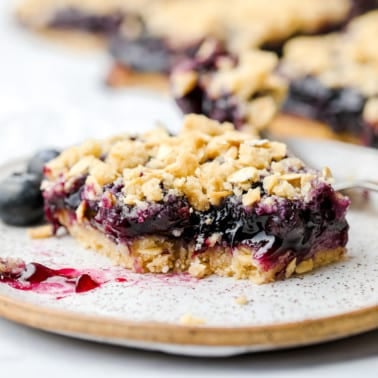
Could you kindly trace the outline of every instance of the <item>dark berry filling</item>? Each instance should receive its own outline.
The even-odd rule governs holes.
[[[217,236],[217,245],[231,248],[243,245],[254,250],[254,256],[264,269],[269,269],[284,257],[297,257],[298,261],[311,256],[319,250],[345,246],[348,238],[348,225],[345,219],[345,213],[350,201],[335,193],[328,184],[319,183],[310,195],[311,200],[307,202],[276,197],[269,206],[260,203],[252,207],[244,207],[238,197],[229,197],[218,206],[213,206],[208,210],[203,212],[193,209],[186,198],[167,194],[161,202],[144,204],[139,206],[128,206],[123,203],[122,185],[108,185],[100,201],[89,200],[87,193],[90,188],[85,187],[81,177],[65,197],[61,192],[60,184],[56,184],[57,188],[44,193],[46,214],[49,219],[56,223],[56,215],[59,210],[67,209],[73,212],[79,203],[69,200],[78,195],[86,205],[85,216],[93,227],[103,233],[117,243],[128,243],[135,238],[147,235],[155,235],[187,245],[194,245],[197,253],[204,252],[211,242],[210,238]]]
[[[319,80],[310,76],[293,80],[290,84],[289,93],[283,108],[285,112],[326,123],[337,133],[349,133],[361,138],[366,143],[373,145],[372,137],[365,137],[365,134],[369,132],[362,116],[366,98],[356,89],[346,87],[342,88],[328,88],[322,84]]]
[[[355,17],[370,11],[378,9],[378,0],[353,0],[352,5],[351,11],[348,17],[348,21]]]
[[[235,65],[238,59],[229,55],[224,49],[220,43],[215,43],[211,53],[204,57],[194,56],[185,60],[175,67],[176,72],[195,71],[199,76],[196,86],[182,97],[176,97],[175,100],[182,112],[186,114],[191,113],[202,114],[212,119],[222,122],[232,122],[236,128],[241,128],[245,121],[245,119],[240,109],[238,102],[235,97],[228,93],[223,93],[219,96],[215,98],[208,93],[207,88],[207,81],[206,76],[211,74],[217,71],[219,59],[226,58],[231,59]]]
[[[106,34],[115,32],[119,27],[124,16],[119,12],[115,12],[107,15],[92,14],[73,8],[68,8],[57,11],[48,26],[51,28],[62,29],[75,29],[93,33]]]
[[[146,72],[157,72],[166,74],[170,72],[173,67],[180,62],[188,57],[193,56],[199,45],[199,42],[194,42],[191,44],[178,47],[174,47],[170,46],[165,39],[158,37],[151,36],[144,28],[143,22],[140,24],[141,31],[136,35],[129,36],[125,34],[116,33],[109,38],[109,51],[119,65],[132,68],[137,71]]]
[[[190,212],[190,206],[188,202],[185,198],[171,196],[167,196],[165,202],[157,203],[149,203],[148,206],[139,208],[134,206],[128,206],[122,205],[122,196],[120,191],[115,195],[119,198],[115,205],[107,205],[107,201],[103,200],[99,203],[88,201],[88,209],[85,215],[89,218],[92,225],[117,241],[121,240],[127,242],[128,239],[142,235],[158,235],[168,237],[191,237],[188,232],[191,228],[191,224],[192,218]]]
[[[219,97],[215,98],[210,97],[204,88],[197,86],[185,96],[175,99],[177,104],[184,114],[192,113],[205,115],[210,118],[222,122],[231,122],[239,130],[245,122],[245,120],[239,107],[237,101],[234,97],[227,93],[223,94]]]
[[[118,34],[116,34],[109,39],[109,50],[112,55],[119,64],[129,67],[137,71],[148,72],[155,72],[168,73],[171,66],[172,52],[161,38],[157,38],[149,36],[141,36],[137,38],[127,38]]]

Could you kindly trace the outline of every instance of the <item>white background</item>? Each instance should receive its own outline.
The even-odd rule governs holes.
[[[103,80],[109,63],[106,57],[98,53],[78,55],[36,38],[20,30],[10,16],[10,0],[0,0],[0,162],[22,155],[26,155],[43,146],[63,146],[91,136],[100,136],[124,130],[137,132],[148,127],[157,120],[163,121],[170,129],[177,129],[180,119],[177,111],[167,99],[162,99],[156,94],[134,90],[111,92],[104,87]],[[321,376],[348,377],[360,375],[372,377],[378,374],[378,332],[371,333],[322,345],[286,351],[254,354],[225,359],[199,359],[179,357],[96,344],[53,335],[19,326],[0,319],[0,377],[38,377],[51,376],[55,378],[72,376],[93,377],[185,377],[239,377],[264,376],[317,377]]]

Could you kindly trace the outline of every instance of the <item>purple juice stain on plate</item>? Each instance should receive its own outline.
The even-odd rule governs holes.
[[[99,287],[103,284],[109,281],[101,271],[93,272],[71,268],[53,269],[36,262],[26,263],[18,259],[0,259],[0,282],[4,283],[15,289],[25,291],[33,291],[37,293],[52,294],[59,294],[58,300],[69,294],[78,293],[84,293],[95,289]]]

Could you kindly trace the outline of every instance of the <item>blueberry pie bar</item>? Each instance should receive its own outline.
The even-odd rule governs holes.
[[[79,31],[87,33],[100,34],[105,35],[116,31],[119,27],[125,14],[139,11],[155,0],[58,0],[24,0],[20,4],[16,11],[18,20],[27,27],[36,30],[49,30]]]
[[[350,200],[333,190],[329,182],[330,172],[326,168],[320,173],[305,166],[301,161],[290,154],[282,143],[257,138],[251,134],[239,132],[229,123],[221,124],[202,115],[191,114],[185,117],[183,128],[178,135],[172,136],[164,128],[157,128],[139,136],[122,135],[102,141],[91,141],[68,149],[45,166],[45,180],[42,186],[47,219],[57,228],[64,226],[80,243],[111,258],[115,263],[138,272],[166,273],[171,272],[186,272],[198,278],[213,274],[253,280],[261,284],[303,273],[341,259],[344,254],[348,236],[348,226],[345,215]]]
[[[18,12],[18,17],[24,25],[40,30],[77,30],[92,34],[103,34],[109,38],[109,49],[115,59],[115,65],[109,76],[109,83],[116,86],[133,71],[167,73],[182,57],[191,56],[203,40],[209,37],[224,43],[231,52],[239,52],[256,46],[279,51],[285,41],[293,35],[302,34],[315,34],[340,28],[352,15],[360,13],[376,5],[376,0],[336,0],[330,1],[308,0],[282,0],[274,2],[274,9],[268,6],[266,0],[234,0],[231,7],[228,0],[63,0],[24,0]]]
[[[229,0],[189,0],[171,1],[167,0],[150,6],[138,15],[139,24],[136,28],[135,17],[126,17],[118,31],[110,38],[109,49],[115,60],[115,64],[109,75],[110,85],[117,85],[122,79],[122,68],[126,78],[130,73],[130,69],[135,71],[169,73],[176,64],[186,57],[192,57],[197,51],[202,42],[208,38],[213,38],[224,44],[229,51],[236,53],[253,48],[261,47],[268,50],[280,51],[283,44],[287,39],[296,34],[314,34],[339,29],[354,14],[364,11],[370,4],[361,8],[360,1],[342,0],[327,1],[309,0],[283,0],[274,2],[274,12],[264,0],[235,0],[230,7]]]
[[[286,82],[275,72],[278,62],[276,55],[271,52],[264,52],[260,50],[249,50],[237,55],[228,53],[223,49],[220,43],[214,40],[207,39],[201,46],[193,58],[185,60],[174,69],[170,77],[172,94],[181,110],[185,113],[203,114],[212,119],[222,122],[231,122],[239,129],[247,129],[252,126],[260,130],[270,123],[284,99],[286,92]]]
[[[348,26],[345,32],[315,37],[298,37],[288,42],[285,47],[281,71],[290,81],[289,95],[284,106],[284,111],[290,114],[318,121],[327,125],[338,135],[350,135],[356,137],[363,143],[371,146],[378,147],[378,47],[376,39],[378,35],[378,9],[354,19]]]

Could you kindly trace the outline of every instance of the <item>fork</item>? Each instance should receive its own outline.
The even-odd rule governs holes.
[[[333,187],[336,191],[353,190],[358,189],[367,190],[373,192],[378,192],[378,182],[377,177],[375,174],[372,180],[364,177],[358,177],[354,178],[350,177],[341,177],[335,176],[334,179]],[[311,141],[299,138],[292,138],[281,138],[282,141],[288,145],[290,150],[303,161],[311,160],[310,157],[315,145],[316,141]],[[321,144],[323,148],[328,146],[328,151],[333,151],[334,147],[340,147],[342,146],[350,151],[352,156],[355,151],[360,154],[359,150],[364,153],[367,151],[374,157],[374,164],[378,163],[378,155],[375,150],[369,148],[349,145],[341,142],[327,141],[322,141]],[[303,153],[303,149],[298,149],[298,145],[303,145],[304,143],[308,145],[305,147],[306,154]],[[265,137],[272,139],[277,139],[267,131]],[[316,167],[313,161],[310,161],[308,165]]]
[[[378,182],[367,180],[359,180],[356,179],[352,180],[345,180],[337,182],[333,184],[333,188],[337,191],[341,191],[351,189],[363,189],[375,192],[378,192]]]

